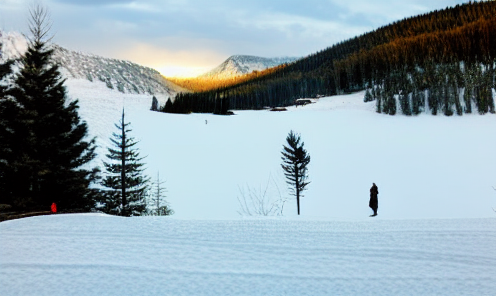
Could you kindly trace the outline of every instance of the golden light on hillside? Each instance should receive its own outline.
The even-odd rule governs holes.
[[[283,64],[278,66],[261,71],[254,71],[250,73],[238,76],[226,78],[206,77],[195,77],[191,78],[185,77],[168,77],[171,81],[180,86],[191,91],[196,92],[208,91],[216,89],[229,87],[239,83],[241,83],[260,77],[274,73],[283,68],[287,66]]]
[[[196,77],[207,72],[213,68],[213,66],[211,67],[191,67],[171,66],[161,66],[157,67],[153,67],[160,72],[163,76],[173,78],[171,77],[180,78],[191,78]]]

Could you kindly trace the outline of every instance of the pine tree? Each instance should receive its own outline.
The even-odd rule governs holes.
[[[367,89],[364,97],[364,102],[370,102],[374,100],[374,97],[371,92],[370,89]]]
[[[8,165],[11,160],[11,158],[13,151],[12,140],[16,137],[8,127],[8,121],[15,119],[15,115],[11,110],[17,110],[15,103],[8,96],[8,92],[9,88],[5,81],[12,73],[12,67],[13,61],[9,61],[3,64],[0,64],[0,88],[0,204],[12,204],[12,197],[8,192],[8,187],[9,181],[7,180],[9,175],[8,171],[9,167]]]
[[[412,110],[410,102],[410,94],[409,94],[404,91],[402,91],[399,95],[399,100],[402,111],[403,114],[408,116],[412,115]]]
[[[304,144],[301,140],[301,137],[292,131],[291,130],[286,139],[288,146],[283,145],[282,158],[283,162],[282,167],[287,180],[287,184],[289,185],[293,195],[296,196],[297,204],[297,210],[299,216],[300,214],[300,197],[303,197],[302,193],[310,182],[307,181],[308,177],[308,171],[307,166],[310,161],[310,156],[304,148]]]
[[[168,203],[165,200],[166,194],[165,196],[166,190],[163,186],[164,183],[165,185],[165,181],[161,181],[160,178],[159,172],[157,172],[157,178],[152,184],[151,200],[152,202],[151,206],[155,208],[152,212],[155,215],[160,216],[173,215],[174,211],[170,207]]]
[[[130,124],[125,122],[125,114],[123,109],[122,118],[119,123],[114,125],[120,133],[113,133],[111,140],[115,148],[108,148],[108,154],[106,155],[110,162],[103,162],[108,175],[102,180],[102,185],[108,189],[104,191],[103,197],[99,204],[98,208],[103,211],[110,214],[116,214],[124,216],[134,216],[141,215],[145,210],[146,205],[145,200],[145,193],[148,187],[149,178],[143,175],[144,164],[140,162],[144,159],[139,156],[139,150],[133,147],[138,143],[129,134],[132,130],[129,128]]]
[[[153,95],[151,109],[149,110],[154,111],[158,111],[158,101],[156,97],[154,96]]]
[[[385,91],[385,99],[383,113],[385,113],[391,115],[395,115],[397,110],[396,103],[396,99],[392,90],[388,90],[390,91]]]
[[[412,113],[415,115],[417,115],[421,113],[423,109],[424,104],[425,106],[424,92],[420,90],[414,89],[413,93],[412,94]]]
[[[376,92],[376,112],[378,113],[382,113],[383,107],[384,102],[383,93],[382,89],[378,86],[377,85]]]
[[[10,110],[16,115],[5,123],[14,136],[10,144],[14,150],[8,163],[9,181],[9,192],[15,205],[48,208],[54,201],[60,209],[88,210],[94,206],[96,191],[89,189],[90,184],[97,180],[98,169],[86,169],[95,156],[95,140],[86,141],[87,135],[87,126],[78,115],[78,101],[67,102],[66,89],[57,64],[52,60],[53,50],[48,46],[50,25],[48,10],[38,5],[31,9],[30,30],[33,36],[29,42],[27,51],[20,60],[19,70],[14,79],[14,86],[10,93],[15,104]]]

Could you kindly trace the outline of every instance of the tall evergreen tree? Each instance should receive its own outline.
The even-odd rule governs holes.
[[[108,189],[104,191],[103,197],[99,204],[98,208],[106,213],[127,216],[137,216],[142,214],[146,209],[145,193],[148,188],[149,178],[143,175],[144,165],[141,161],[145,158],[139,157],[139,151],[134,147],[138,142],[128,135],[132,130],[129,128],[130,124],[125,122],[125,114],[123,109],[122,118],[119,123],[115,125],[119,132],[114,134],[110,140],[113,144],[114,148],[108,148],[107,158],[111,161],[104,163],[107,175],[102,181],[102,185]]]
[[[308,171],[307,166],[310,161],[310,156],[304,148],[304,144],[300,137],[291,130],[286,139],[288,146],[283,145],[282,158],[283,163],[281,165],[284,171],[284,173],[287,179],[287,183],[290,187],[292,194],[296,197],[297,203],[297,210],[299,216],[300,214],[300,197],[303,197],[302,193],[310,182],[307,181],[308,177]]]
[[[48,208],[52,202],[56,202],[60,209],[75,209],[88,210],[94,206],[96,191],[88,188],[98,177],[98,169],[87,169],[89,162],[95,158],[94,140],[87,141],[87,126],[78,115],[78,101],[67,102],[66,89],[57,64],[52,59],[53,51],[48,44],[48,35],[50,27],[49,13],[44,7],[37,5],[30,10],[30,30],[32,34],[27,51],[20,60],[19,70],[14,79],[14,86],[10,92],[15,106],[10,105],[13,115],[5,123],[9,130],[14,136],[10,142],[12,154],[7,164],[9,187],[7,193],[16,205]]]
[[[8,192],[8,186],[9,182],[7,179],[9,175],[8,171],[9,167],[8,165],[10,161],[13,151],[11,144],[14,137],[13,133],[8,127],[9,121],[16,118],[11,116],[15,114],[11,111],[17,110],[15,102],[8,97],[8,93],[9,87],[5,80],[12,75],[12,67],[13,61],[9,61],[3,64],[0,64],[0,88],[0,204],[12,204],[12,197]]]

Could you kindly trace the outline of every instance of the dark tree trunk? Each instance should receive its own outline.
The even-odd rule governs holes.
[[[300,214],[300,185],[299,181],[298,166],[299,165],[295,164],[295,168],[296,184],[296,190],[297,208],[297,212],[299,216]]]
[[[123,111],[122,120],[122,146],[121,151],[123,156],[121,161],[122,165],[121,175],[122,205],[122,216],[126,216],[126,206],[127,202],[126,193],[126,171],[125,173],[126,164],[125,159],[126,161],[125,155],[126,151],[125,150],[126,136],[126,132],[124,122],[124,113]]]

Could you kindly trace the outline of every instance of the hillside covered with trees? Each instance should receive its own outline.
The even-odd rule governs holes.
[[[398,112],[408,115],[424,112],[441,113],[447,115],[477,112],[482,114],[494,111],[493,92],[495,84],[496,34],[496,1],[473,2],[405,19],[337,44],[290,64],[241,77],[231,83],[220,84],[217,88],[206,90],[197,87],[197,92],[178,94],[173,102],[169,101],[160,110],[164,112],[181,113],[200,112],[224,114],[229,109],[255,109],[292,105],[296,99],[321,95],[332,95],[367,89],[365,101],[377,100],[377,112],[394,115]]]

